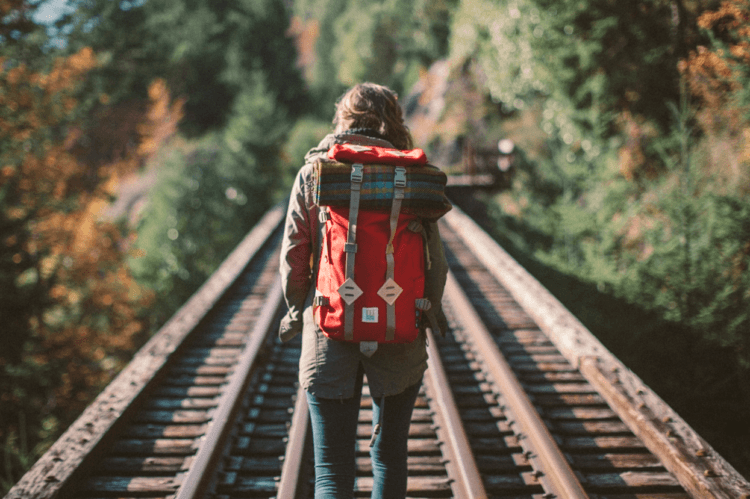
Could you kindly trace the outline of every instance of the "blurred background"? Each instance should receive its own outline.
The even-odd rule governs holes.
[[[454,175],[485,174],[495,179],[490,189],[456,191],[455,201],[480,220],[491,234],[743,474],[750,477],[750,81],[750,3],[746,0],[339,0],[0,0],[0,494],[9,488],[128,361],[136,349],[187,300],[269,207],[283,199],[307,149],[330,131],[335,101],[349,86],[365,80],[387,85],[398,92],[417,146],[425,149],[432,162]]]

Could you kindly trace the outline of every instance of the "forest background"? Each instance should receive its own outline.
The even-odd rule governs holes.
[[[456,201],[481,217],[486,229],[745,476],[750,474],[750,178],[750,1],[746,0],[247,0],[214,3],[195,0],[68,0],[63,14],[52,24],[34,16],[44,1],[0,0],[0,357],[0,492],[4,493],[126,363],[133,353],[199,286],[269,207],[283,198],[306,150],[328,132],[336,98],[350,85],[365,80],[389,85],[399,93],[418,146],[426,149],[433,162],[450,171],[461,171],[465,150],[492,150],[502,137],[516,143],[515,174],[506,189]]]

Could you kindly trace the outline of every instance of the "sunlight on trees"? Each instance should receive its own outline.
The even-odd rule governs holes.
[[[48,71],[32,70],[23,60],[2,60],[0,107],[0,162],[3,166],[0,181],[0,202],[2,206],[0,259],[2,263],[2,303],[4,327],[0,357],[4,371],[0,412],[5,423],[0,429],[0,437],[8,454],[18,456],[5,464],[9,481],[24,463],[23,452],[39,452],[20,448],[18,442],[37,442],[36,433],[49,434],[61,415],[82,409],[126,361],[143,329],[137,310],[149,299],[149,293],[135,283],[123,263],[128,241],[127,231],[117,224],[101,221],[102,210],[107,206],[115,184],[108,179],[132,170],[128,161],[99,168],[82,162],[77,156],[81,131],[76,122],[77,90],[97,63],[92,49],[84,48],[70,56],[57,58]]]
[[[592,0],[239,0],[235,2],[68,0],[71,8],[54,24],[55,40],[32,21],[37,4],[29,0],[0,0],[0,310],[5,327],[0,343],[0,442],[4,447],[2,486],[9,486],[117,370],[139,344],[190,296],[270,205],[283,196],[307,149],[330,130],[333,104],[347,87],[364,79],[392,86],[409,112],[422,111],[413,131],[423,148],[445,168],[460,168],[463,150],[496,146],[498,139],[511,138],[517,145],[517,170],[510,189],[484,198],[496,236],[543,273],[596,292],[563,293],[616,344],[636,352],[642,343],[657,349],[667,329],[680,332],[682,352],[695,363],[690,380],[707,391],[750,379],[750,155],[750,3],[746,0],[647,0],[629,3]],[[593,304],[606,297],[639,311],[650,323],[632,331],[628,321],[603,317]],[[663,384],[680,400],[690,400],[681,380],[664,377]],[[127,200],[123,185],[139,185]],[[652,374],[660,367],[652,362],[643,368]],[[750,404],[750,390],[736,404]]]

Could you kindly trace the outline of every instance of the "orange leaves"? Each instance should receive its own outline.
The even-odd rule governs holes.
[[[55,252],[46,258],[47,273],[54,276],[54,285],[49,288],[48,296],[53,305],[48,308],[37,328],[37,334],[41,341],[39,347],[41,358],[56,359],[72,359],[66,368],[67,376],[56,389],[58,395],[96,390],[109,379],[113,367],[120,366],[122,359],[137,346],[138,339],[145,329],[138,312],[150,297],[147,291],[141,289],[133,279],[123,261],[124,254],[119,245],[122,236],[118,227],[99,220],[100,202],[91,202],[75,212],[66,214],[55,212],[38,224],[37,235],[44,237]],[[73,409],[74,402],[62,399],[61,403]]]
[[[27,72],[27,68],[25,64],[21,64],[18,66],[14,67],[7,71],[6,78],[6,83],[11,86],[18,86],[23,80]],[[10,102],[9,105],[13,105]]]
[[[687,59],[680,62],[679,69],[686,79],[692,94],[700,99],[712,112],[721,111],[725,118],[736,122],[738,115],[737,102],[731,102],[736,92],[741,91],[750,76],[750,0],[725,0],[717,10],[702,12],[697,22],[700,27],[707,30],[712,30],[719,43],[713,50],[701,45],[691,52]]]
[[[750,113],[750,95],[746,90],[750,80],[750,0],[724,0],[717,10],[704,12],[697,21],[701,28],[712,31],[715,41],[711,48],[700,46],[678,65],[690,92],[700,105],[696,117],[707,137],[704,143],[706,168],[712,170],[726,190],[748,193],[747,183],[750,178]]]
[[[0,186],[12,181],[16,186],[19,205],[32,207],[41,202],[38,196],[53,196],[60,199],[64,190],[59,183],[80,173],[81,167],[64,148],[51,142],[50,135],[65,124],[76,105],[73,93],[85,74],[95,63],[92,50],[87,48],[67,58],[58,58],[49,73],[35,72],[22,63],[10,68],[0,67],[0,139],[5,146],[0,154],[0,164],[4,164],[0,178]]]
[[[9,134],[13,140],[20,141],[28,140],[32,134],[50,126],[56,126],[69,115],[76,105],[76,101],[72,95],[85,76],[97,63],[91,48],[85,48],[70,57],[57,59],[48,73],[34,71],[25,64],[21,63],[8,68],[6,63],[0,65],[0,86],[3,90],[0,94],[0,106],[6,110],[0,113],[0,135]]]
[[[183,115],[184,99],[178,99],[172,103],[166,83],[163,79],[156,79],[151,84],[148,91],[151,104],[144,123],[140,124],[137,129],[141,137],[141,142],[138,148],[138,154],[146,159],[153,156],[164,143],[177,133],[177,126]]]
[[[97,55],[88,47],[72,55],[49,60],[48,70],[39,70],[42,61],[22,58],[33,51],[0,51],[8,57],[0,58],[0,259],[3,270],[0,281],[3,296],[16,311],[0,342],[0,365],[25,362],[55,367],[42,389],[28,397],[37,399],[45,414],[81,409],[143,340],[147,321],[141,314],[153,296],[133,279],[125,260],[133,240],[123,224],[104,219],[104,212],[119,191],[118,180],[138,170],[164,142],[175,135],[182,115],[183,100],[172,101],[164,80],[156,80],[149,89],[150,104],[139,99],[111,104],[108,94],[86,96],[94,111],[83,116],[78,101],[91,71],[97,67]],[[0,15],[26,16],[27,0],[0,0]],[[0,419],[28,402],[12,394],[12,404],[0,408]],[[8,24],[0,17],[0,37]]]
[[[79,53],[73,55],[66,60],[66,65],[70,67],[73,70],[79,73],[84,73],[94,68],[96,64],[96,59],[93,50],[89,47],[85,47],[78,52]]]
[[[718,26],[723,30],[731,30],[742,29],[747,30],[750,15],[748,15],[748,8],[750,8],[750,3],[746,0],[725,0],[717,11],[707,11],[701,14],[697,22],[700,27],[704,29],[712,29]]]
[[[82,144],[84,125],[77,122],[77,91],[97,62],[92,49],[85,48],[70,56],[57,59],[46,73],[33,70],[30,64],[4,62],[0,67],[0,178],[4,195],[0,201],[0,220],[4,229],[0,255],[4,263],[12,265],[0,284],[9,289],[19,285],[19,277],[30,267],[37,277],[33,309],[18,321],[26,330],[15,335],[23,340],[23,354],[43,364],[55,361],[65,362],[65,374],[56,387],[57,397],[91,396],[112,373],[122,357],[132,350],[143,331],[143,323],[138,314],[142,304],[151,297],[130,276],[124,260],[128,250],[127,236],[119,226],[102,220],[102,213],[116,189],[114,177],[122,170],[132,171],[141,160],[133,150],[116,150],[112,143],[95,143],[105,154],[86,157],[88,151]],[[79,402],[59,398],[57,402],[70,408]],[[0,350],[0,363],[6,353]]]
[[[86,47],[75,54],[67,58],[58,59],[55,63],[52,69],[43,79],[43,88],[48,95],[54,95],[73,87],[81,81],[85,74],[96,66],[96,60],[92,48]]]
[[[317,56],[315,50],[315,46],[320,34],[320,22],[316,19],[303,20],[300,16],[293,16],[286,34],[294,38],[296,49],[297,47],[297,66],[310,75]]]
[[[744,42],[730,47],[730,54],[737,59],[742,60],[746,64],[750,64],[750,43]]]
[[[703,46],[699,46],[696,51],[691,52],[687,60],[681,61],[678,69],[686,76],[688,85],[692,94],[697,97],[707,105],[714,109],[721,107],[725,104],[728,94],[741,88],[739,82],[732,79],[733,74],[731,63],[719,52],[714,52]]]
[[[23,63],[0,74],[6,100],[17,102],[16,108],[0,114],[0,135],[8,143],[0,158],[4,164],[0,182],[13,184],[12,203],[6,202],[4,208],[18,217],[30,213],[36,214],[32,229],[39,247],[47,248],[52,254],[63,253],[65,246],[61,241],[71,206],[71,201],[77,199],[82,205],[85,201],[85,193],[72,192],[72,186],[79,184],[90,170],[76,159],[69,149],[74,141],[54,140],[69,122],[71,114],[76,106],[74,92],[89,70],[95,66],[96,60],[91,48],[85,48],[70,57],[57,59],[48,73],[33,72]]]
[[[746,0],[728,0],[723,3],[717,11],[706,12],[699,18],[698,23],[700,27],[717,31],[722,37],[726,37],[730,43],[729,52],[740,64],[750,65],[750,2]]]

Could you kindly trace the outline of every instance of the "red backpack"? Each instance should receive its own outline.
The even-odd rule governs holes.
[[[314,313],[317,324],[329,338],[360,343],[360,349],[367,355],[373,355],[379,343],[402,343],[414,341],[419,333],[421,314],[432,306],[424,296],[425,269],[429,264],[429,256],[425,252],[425,229],[421,222],[425,219],[436,219],[451,208],[444,194],[445,173],[428,164],[423,151],[418,149],[410,151],[348,144],[334,146],[328,154],[333,163],[318,163],[315,169],[316,199],[321,209],[321,222],[326,224],[316,286]]]

